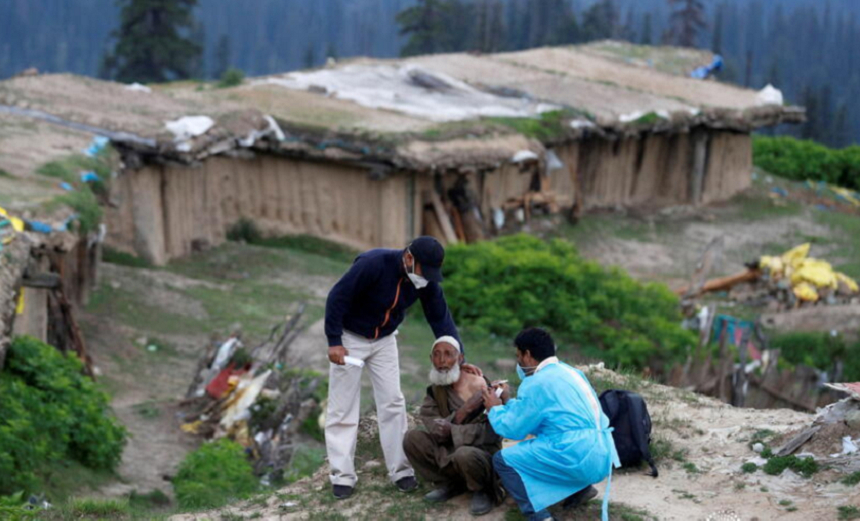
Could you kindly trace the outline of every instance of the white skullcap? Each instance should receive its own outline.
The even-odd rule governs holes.
[[[458,351],[462,351],[460,344],[457,339],[452,336],[446,336],[448,335],[437,338],[431,348],[431,351],[437,344],[444,343],[448,343],[456,347]]]

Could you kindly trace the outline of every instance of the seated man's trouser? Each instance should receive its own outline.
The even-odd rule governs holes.
[[[437,441],[427,432],[417,430],[413,430],[407,433],[404,442],[404,447],[407,457],[415,470],[422,478],[437,485],[453,485],[464,484],[472,492],[484,491],[498,500],[492,464],[492,454],[483,448],[468,446],[461,446],[449,454],[447,464],[440,466],[436,458]]]
[[[511,496],[517,503],[523,515],[530,521],[538,521],[551,518],[551,514],[545,509],[535,512],[527,493],[524,483],[516,470],[505,462],[502,453],[504,451],[499,451],[492,458],[495,471],[498,475],[504,487]]]

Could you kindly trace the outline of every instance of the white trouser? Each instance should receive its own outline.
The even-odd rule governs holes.
[[[403,447],[403,441],[407,428],[407,421],[404,396],[401,391],[398,349],[394,334],[372,341],[345,331],[342,339],[349,356],[363,360],[370,373],[377,410],[377,418],[381,443],[390,480],[396,481],[404,477],[413,476],[414,472],[406,457]],[[328,403],[325,432],[327,454],[330,467],[330,479],[333,485],[354,486],[357,480],[354,464],[360,409],[360,395],[362,368],[351,365],[330,364]]]

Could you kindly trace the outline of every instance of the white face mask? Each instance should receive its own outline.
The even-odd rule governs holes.
[[[415,287],[415,288],[420,290],[425,287],[429,284],[428,280],[422,276],[418,275],[414,273],[415,266],[414,255],[413,260],[412,272],[410,272],[404,260],[404,267],[406,271],[408,277]],[[407,252],[411,254],[407,249]]]

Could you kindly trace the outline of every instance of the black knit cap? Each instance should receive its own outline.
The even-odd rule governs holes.
[[[423,277],[430,281],[440,283],[443,279],[441,271],[442,264],[444,260],[444,249],[436,238],[429,236],[422,236],[413,240],[407,248],[421,267]]]

